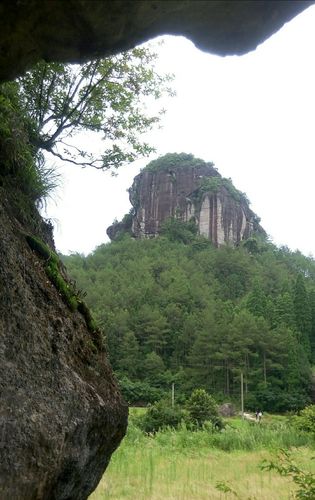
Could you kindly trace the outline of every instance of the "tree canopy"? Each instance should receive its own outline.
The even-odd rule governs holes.
[[[85,167],[90,166],[101,169],[118,168],[122,163],[132,161],[139,156],[148,155],[154,148],[142,140],[142,135],[159,123],[163,109],[151,114],[148,110],[150,104],[164,95],[173,95],[172,91],[168,85],[172,79],[172,75],[161,75],[156,71],[154,64],[158,55],[147,46],[143,46],[114,56],[88,62],[80,66],[41,62],[33,69],[18,79],[20,104],[29,119],[29,129],[30,141],[36,150],[45,150],[64,161]],[[99,155],[72,139],[81,131],[98,133],[104,141],[104,151]]]
[[[315,316],[315,262],[310,258],[304,257],[300,253],[278,248],[263,239],[257,241],[253,253],[245,244],[235,249],[228,247],[214,248],[210,242],[192,232],[187,224],[176,221],[176,227],[165,225],[163,235],[151,240],[134,240],[127,235],[119,241],[100,246],[89,256],[72,255],[64,258],[71,275],[87,293],[87,301],[106,334],[112,365],[130,401],[152,401],[153,390],[168,394],[173,381],[178,396],[188,396],[195,388],[201,388],[214,395],[218,401],[239,401],[241,371],[244,377],[245,405],[255,410],[255,406],[274,411],[294,410],[304,406],[310,399],[311,364],[315,356],[314,327],[312,320]]]
[[[153,172],[163,171],[167,171],[171,169],[178,169],[176,168],[184,169],[188,167],[192,167],[204,165],[214,167],[214,163],[210,162],[207,163],[203,160],[199,158],[194,157],[194,155],[185,153],[168,153],[156,159],[151,161],[147,164],[143,170]]]

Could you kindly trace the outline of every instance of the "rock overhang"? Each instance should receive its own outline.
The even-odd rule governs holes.
[[[95,1],[91,9],[91,2],[84,0],[69,0],[65,2],[57,0],[33,0],[26,2],[15,1],[9,2],[0,1],[0,81],[12,79],[40,60],[67,62],[79,62],[125,50],[156,36],[166,34],[183,35],[190,39],[199,49],[220,55],[240,55],[252,50],[294,17],[315,2],[302,0],[235,1],[227,0],[216,1],[200,0],[167,0],[121,0]]]

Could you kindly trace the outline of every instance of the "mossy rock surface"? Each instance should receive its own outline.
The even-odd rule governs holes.
[[[75,289],[73,285],[64,278],[61,272],[61,268],[62,264],[57,254],[46,244],[38,238],[27,233],[25,236],[27,242],[32,250],[36,252],[45,262],[44,268],[47,275],[50,280],[54,285],[71,311],[75,311],[77,310],[83,315],[88,329],[93,335],[93,340],[98,349],[104,350],[102,335],[86,303],[80,299],[79,294]]]

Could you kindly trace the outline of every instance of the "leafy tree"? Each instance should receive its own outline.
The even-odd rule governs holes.
[[[297,395],[299,392],[304,398],[304,404],[297,403],[295,408],[291,409],[299,409],[307,403],[307,395],[310,391],[310,381],[311,374],[307,351],[303,347],[296,337],[295,333],[288,329],[286,335],[287,357],[283,365],[286,375],[283,381],[284,383],[284,387],[289,393]]]
[[[247,305],[246,303],[247,308],[254,316],[266,318],[267,314],[267,300],[264,292],[259,282],[255,281],[253,285],[252,289],[249,294],[247,300]]]
[[[203,425],[207,421],[211,421],[215,427],[219,428],[223,428],[223,423],[220,417],[219,417],[217,405],[213,397],[212,397],[203,389],[197,389],[193,391],[186,405],[191,421],[199,427]]]
[[[186,364],[191,352],[191,349],[193,345],[197,335],[201,321],[200,317],[196,311],[189,313],[183,312],[181,307],[182,326],[177,328],[177,329],[173,336],[174,338],[173,362],[175,367],[177,368],[181,367]],[[175,305],[178,307],[178,304]]]
[[[315,362],[315,291],[313,288],[310,292],[309,296],[309,300],[311,317],[311,322],[310,339],[310,343],[312,359],[313,365]]]
[[[291,334],[287,327],[280,324],[277,329],[271,330],[269,327],[267,321],[260,317],[257,321],[258,334],[257,343],[258,351],[261,364],[261,368],[257,371],[259,376],[259,380],[265,388],[271,385],[278,386],[283,377],[284,366],[286,366],[288,357],[287,346],[288,338]]]
[[[296,327],[301,336],[300,339],[301,343],[306,350],[306,351],[310,357],[311,351],[310,343],[311,323],[311,314],[309,302],[304,280],[301,274],[298,274],[295,284],[294,289],[294,308]]]
[[[275,297],[272,301],[272,308],[268,308],[271,314],[269,318],[271,323],[272,327],[276,327],[280,325],[285,325],[293,329],[295,328],[295,317],[293,301],[292,294],[287,291]]]
[[[125,334],[119,346],[120,350],[120,354],[119,359],[117,363],[118,368],[120,372],[125,374],[132,378],[136,377],[139,372],[140,362],[140,356],[139,345],[135,336],[133,332],[128,331]]]
[[[147,411],[143,417],[138,422],[141,428],[146,432],[156,432],[160,429],[164,427],[171,427],[176,428],[181,422],[184,418],[185,414],[183,410],[176,406],[172,407],[168,399],[164,399],[159,401],[148,407]]]
[[[303,431],[312,433],[315,437],[315,404],[307,406],[307,407],[300,411],[299,416],[296,416],[293,421],[296,428]]]
[[[255,237],[251,237],[242,242],[242,246],[251,254],[254,255],[260,253],[261,249],[260,250],[259,244],[256,238]]]
[[[45,150],[64,161],[83,166],[91,166],[101,169],[117,168],[124,162],[133,160],[140,155],[147,155],[154,149],[141,140],[141,135],[149,130],[160,121],[161,111],[156,115],[150,115],[146,109],[146,105],[165,94],[172,94],[167,83],[173,78],[169,75],[160,75],[153,69],[157,55],[147,47],[142,46],[115,56],[91,61],[80,66],[41,62],[33,69],[17,80],[20,86],[20,99],[26,114],[30,119],[30,140],[36,150]],[[80,131],[99,133],[105,142],[104,151],[98,156],[71,139]]]
[[[206,329],[198,333],[194,344],[193,344],[189,358],[189,367],[188,371],[190,380],[190,385],[193,387],[198,386],[205,389],[213,388],[214,382],[214,378],[213,371],[214,373],[213,360],[213,331]]]
[[[194,220],[188,222],[184,222],[179,219],[174,218],[170,218],[165,220],[161,226],[160,233],[162,236],[166,236],[168,238],[172,241],[176,241],[181,242],[185,244],[191,243],[195,238],[198,231],[198,228]]]
[[[150,386],[147,382],[139,381],[132,381],[126,376],[121,376],[117,373],[120,388],[123,396],[126,401],[131,405],[142,405],[155,402],[163,397],[163,391],[157,388]]]
[[[168,325],[166,319],[156,306],[151,306],[148,304],[144,303],[140,309],[134,314],[134,320],[133,327],[140,345],[141,345],[146,353],[150,353],[154,351],[158,354],[162,354],[166,343],[166,335],[168,331]]]
[[[161,375],[165,370],[165,366],[163,361],[161,357],[155,352],[151,352],[146,355],[143,368],[144,369],[144,373],[148,381],[153,385],[158,383]]]
[[[217,252],[215,256],[214,269],[215,276],[221,284],[220,290],[221,296],[224,300],[235,300],[243,296],[248,289],[249,285],[250,267],[251,264],[249,254],[246,252],[241,250],[236,254],[232,248],[228,247],[222,247],[219,252]]]

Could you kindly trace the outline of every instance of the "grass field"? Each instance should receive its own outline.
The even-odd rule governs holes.
[[[305,469],[315,472],[315,462],[310,459],[315,454],[313,441],[305,436],[298,435],[290,430],[282,419],[272,419],[261,425],[252,425],[235,418],[224,432],[212,434],[206,431],[191,432],[184,427],[178,430],[167,429],[159,432],[154,436],[147,436],[131,423],[127,436],[113,456],[110,464],[96,491],[90,496],[90,500],[121,499],[183,500],[226,499],[238,498],[244,500],[279,500],[293,498],[292,493],[296,489],[291,480],[280,476],[274,472],[262,471],[259,466],[264,459],[269,460],[275,457],[275,453],[281,448],[291,448],[296,463]],[[219,482],[237,493],[220,491],[217,487]]]

